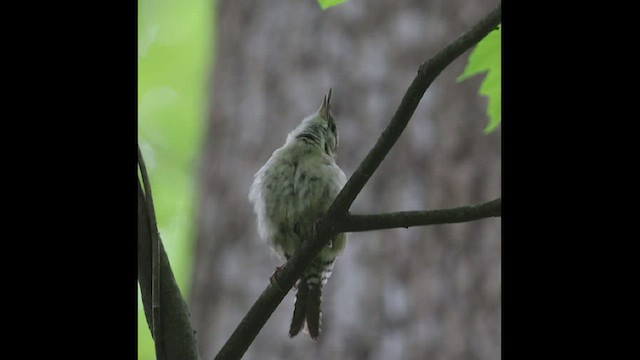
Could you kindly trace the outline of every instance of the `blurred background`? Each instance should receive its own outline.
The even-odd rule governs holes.
[[[202,133],[205,126],[208,109],[208,89],[215,44],[214,3],[210,0],[138,0],[138,139],[149,173],[160,234],[175,276],[184,297],[189,298],[194,255],[195,223],[196,171],[201,150]],[[143,360],[155,359],[155,352],[140,298],[138,295],[138,359]]]
[[[333,109],[340,133],[338,163],[349,177],[385,128],[419,66],[498,5],[498,0],[444,1],[352,0],[323,12],[314,0],[259,1],[255,0],[139,0],[138,57],[139,140],[151,177],[160,232],[175,274],[190,311],[203,359],[212,359],[267,284],[270,274],[279,263],[257,236],[255,218],[247,198],[253,175],[305,116],[316,110],[329,87],[333,88]],[[346,251],[338,260],[323,297],[323,332],[318,344],[301,335],[291,340],[287,334],[293,307],[293,292],[288,294],[246,353],[243,359],[500,359],[501,237],[499,218],[468,223],[350,234]],[[426,93],[405,132],[353,204],[352,214],[442,208],[472,204],[501,197],[501,129],[485,136],[487,99],[477,95],[482,75],[461,83],[456,82],[466,63],[468,52],[444,71]],[[155,358],[141,304],[139,308],[139,359]]]

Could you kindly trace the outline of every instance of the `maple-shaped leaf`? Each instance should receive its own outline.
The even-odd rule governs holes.
[[[501,26],[489,34],[479,42],[469,57],[468,63],[462,74],[458,77],[457,81],[460,82],[473,76],[478,74],[487,73],[479,89],[479,94],[488,97],[487,113],[490,120],[488,125],[484,130],[485,133],[493,132],[501,122]]]

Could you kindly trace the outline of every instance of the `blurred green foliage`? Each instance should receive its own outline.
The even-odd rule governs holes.
[[[487,113],[490,119],[489,123],[485,129],[485,133],[489,133],[495,130],[501,121],[501,27],[496,30],[491,32],[481,41],[478,44],[469,57],[468,63],[462,75],[459,76],[457,80],[462,81],[477,74],[486,72],[486,76],[481,85],[478,93],[488,97],[488,102]]]
[[[201,146],[201,136],[207,113],[208,86],[214,45],[214,0],[187,0],[179,1],[157,0],[139,0],[138,5],[138,139],[150,176],[160,234],[180,289],[186,301],[189,293],[194,235],[196,167]],[[155,359],[153,342],[139,296],[138,307],[138,360]]]
[[[318,2],[320,6],[323,10],[325,10],[331,7],[338,5],[347,1],[348,0],[318,0]]]

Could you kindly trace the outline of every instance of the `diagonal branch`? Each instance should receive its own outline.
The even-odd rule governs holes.
[[[346,232],[358,232],[396,228],[442,224],[468,222],[491,217],[501,217],[501,199],[496,199],[491,201],[475,205],[445,209],[425,211],[410,211],[380,214],[366,215],[347,215],[340,218],[333,224],[333,232],[339,233]]]
[[[428,61],[420,65],[418,72],[403,98],[391,121],[374,146],[351,177],[335,200],[325,216],[315,227],[315,236],[304,242],[301,246],[280,270],[276,279],[278,287],[270,283],[250,309],[216,356],[214,360],[240,359],[246,351],[273,312],[283,299],[307,266],[315,257],[334,234],[333,225],[346,215],[352,203],[395,143],[408,123],[424,93],[439,73],[458,57],[477,43],[500,24],[501,18],[501,6],[499,5],[471,29],[465,33]]]
[[[389,124],[379,138],[373,149],[367,155],[350,178],[328,211],[329,214],[339,215],[346,214],[349,208],[359,193],[398,139],[407,125],[426,90],[445,67],[485,37],[488,33],[496,28],[501,21],[501,5],[499,5],[477,24],[432,58],[419,66],[418,73],[407,90]]]

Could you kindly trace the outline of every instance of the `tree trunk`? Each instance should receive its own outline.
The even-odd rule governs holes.
[[[209,120],[202,157],[195,266],[190,309],[203,359],[212,359],[267,284],[278,261],[257,235],[255,220],[247,195],[255,173],[303,117],[316,110],[328,88],[333,87],[332,109],[341,135],[337,162],[349,177],[385,128],[419,66],[496,6],[498,1],[351,1],[323,12],[314,0],[284,0],[278,1],[220,0],[218,4],[218,37]],[[293,292],[289,293],[246,353],[243,359],[500,359],[501,232],[499,218],[468,223],[350,234],[347,249],[338,259],[332,276],[325,288],[323,302],[323,330],[318,344],[301,335],[291,340],[287,334],[293,308]],[[356,200],[350,212],[363,213],[444,208],[472,204],[500,197],[500,129],[487,136],[482,131],[487,124],[486,99],[476,95],[482,76],[458,84],[455,79],[465,67],[467,56],[463,56],[446,69],[428,90],[402,137]]]

